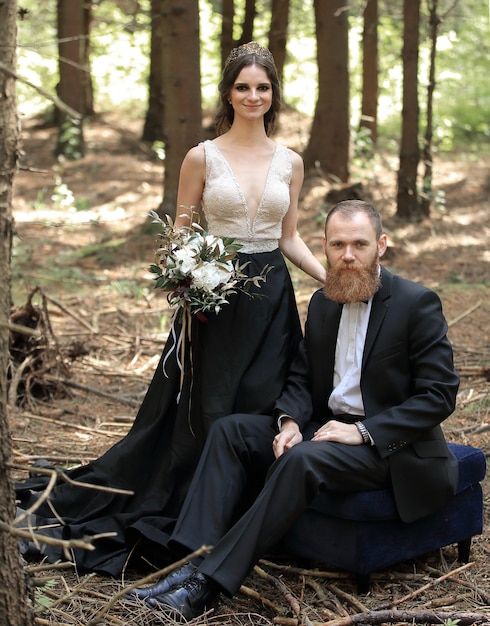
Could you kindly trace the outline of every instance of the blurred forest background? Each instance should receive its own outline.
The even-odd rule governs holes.
[[[311,119],[310,129],[302,130],[299,145],[307,170],[344,184],[349,181],[353,163],[359,162],[368,168],[376,150],[390,150],[399,156],[397,203],[399,216],[414,220],[428,215],[430,204],[444,202],[432,186],[432,155],[457,149],[477,153],[490,145],[489,82],[483,79],[489,69],[489,7],[479,0],[430,0],[424,1],[344,0],[241,0],[191,0],[45,1],[42,6],[28,0],[22,2],[18,41],[19,111],[23,117],[41,113],[59,126],[56,154],[72,160],[85,154],[84,130],[97,113],[117,109],[122,117],[144,120],[142,137],[165,163],[163,208],[173,213],[179,167],[185,152],[210,132],[221,67],[231,48],[255,38],[273,51],[282,80],[285,105]],[[54,108],[44,94],[54,94],[71,109]]]

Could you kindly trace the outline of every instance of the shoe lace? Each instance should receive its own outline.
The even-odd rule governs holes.
[[[202,588],[207,582],[206,578],[201,574],[197,572],[191,576],[183,583],[183,587],[191,596],[196,594],[200,592]]]

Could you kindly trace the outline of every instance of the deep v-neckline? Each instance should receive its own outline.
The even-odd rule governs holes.
[[[221,158],[228,170],[238,192],[245,211],[250,231],[254,232],[257,218],[260,214],[269,185],[270,176],[272,171],[272,165],[277,153],[278,144],[274,143],[274,148],[271,159],[270,159],[263,189],[256,211],[252,220],[248,203],[242,188],[239,183],[235,173],[231,165],[221,149],[214,141],[209,142],[212,144]]]

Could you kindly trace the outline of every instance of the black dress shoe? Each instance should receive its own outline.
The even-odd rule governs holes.
[[[133,589],[125,595],[126,598],[134,600],[136,598],[143,599],[164,594],[171,590],[173,587],[182,585],[186,579],[196,572],[197,567],[192,562],[188,562],[174,570],[164,578],[152,586]]]
[[[202,614],[213,602],[219,594],[219,588],[217,584],[199,572],[197,572],[186,580],[183,585],[168,592],[168,593],[146,599],[145,603],[155,608],[158,608],[164,611],[171,612],[188,621]]]

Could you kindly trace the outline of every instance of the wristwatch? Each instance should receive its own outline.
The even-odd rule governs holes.
[[[368,431],[366,427],[362,422],[363,421],[357,421],[354,423],[362,437],[363,441],[363,444],[370,444],[371,446],[371,438]]]

